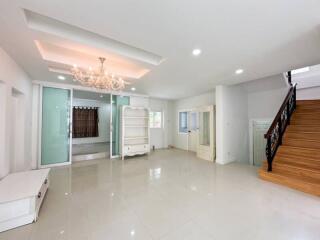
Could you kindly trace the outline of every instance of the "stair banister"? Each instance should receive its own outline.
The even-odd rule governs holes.
[[[266,151],[267,160],[268,164],[268,171],[272,171],[272,163],[278,147],[282,144],[282,140],[283,134],[286,128],[290,123],[290,119],[292,114],[296,108],[296,84],[290,86],[290,88],[286,97],[270,127],[267,132],[264,136],[267,140]],[[291,73],[290,76],[291,79]]]

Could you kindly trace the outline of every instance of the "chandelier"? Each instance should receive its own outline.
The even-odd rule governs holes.
[[[71,70],[71,73],[73,76],[74,81],[78,81],[79,82],[84,86],[90,87],[107,90],[114,91],[118,91],[123,90],[128,83],[121,78],[107,71],[104,66],[105,58],[100,57],[99,59],[101,64],[99,69],[93,70],[90,66],[89,70],[85,70],[78,68],[75,64]]]

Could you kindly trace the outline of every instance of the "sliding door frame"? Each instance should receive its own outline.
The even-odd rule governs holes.
[[[39,120],[38,118],[39,123],[38,148],[38,167],[39,169],[43,168],[47,168],[60,166],[71,165],[72,163],[72,133],[73,113],[73,107],[72,109],[73,101],[73,88],[67,87],[62,87],[53,83],[43,83],[39,84],[40,88],[39,99]],[[69,131],[69,160],[68,162],[53,164],[42,165],[41,157],[42,155],[42,151],[41,153],[42,147],[42,121],[43,93],[43,89],[44,87],[60,89],[69,90],[70,92],[70,107],[69,112],[70,110]]]

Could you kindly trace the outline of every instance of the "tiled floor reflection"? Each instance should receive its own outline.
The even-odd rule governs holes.
[[[266,182],[257,178],[256,168],[238,163],[221,166],[196,158],[194,154],[177,150],[161,150],[146,156],[128,159],[123,162],[119,160],[112,161],[107,159],[78,163],[70,167],[52,169],[51,176],[51,185],[41,210],[38,222],[0,234],[0,239],[21,240],[51,240],[55,239],[76,240],[95,240],[150,239],[177,240],[181,239],[196,240],[214,239],[219,240],[233,240],[238,239],[249,240],[268,239],[286,240],[290,239],[320,240],[320,199],[312,196]]]

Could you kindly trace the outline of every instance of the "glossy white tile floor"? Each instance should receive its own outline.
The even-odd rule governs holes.
[[[230,240],[240,239],[249,240],[267,239],[278,240],[299,240],[320,239],[320,199],[312,196],[257,179],[256,168],[241,164],[233,164],[222,166],[217,165],[198,159],[192,154],[177,150],[161,150],[144,157],[127,159],[123,162],[118,160],[112,161],[106,159],[84,163],[79,163],[69,167],[53,169],[51,175],[51,186],[40,213],[40,217],[37,223],[22,227],[0,234],[0,239],[25,240],[50,240],[54,239],[91,240],[153,239],[174,240],[185,239],[192,240]]]

